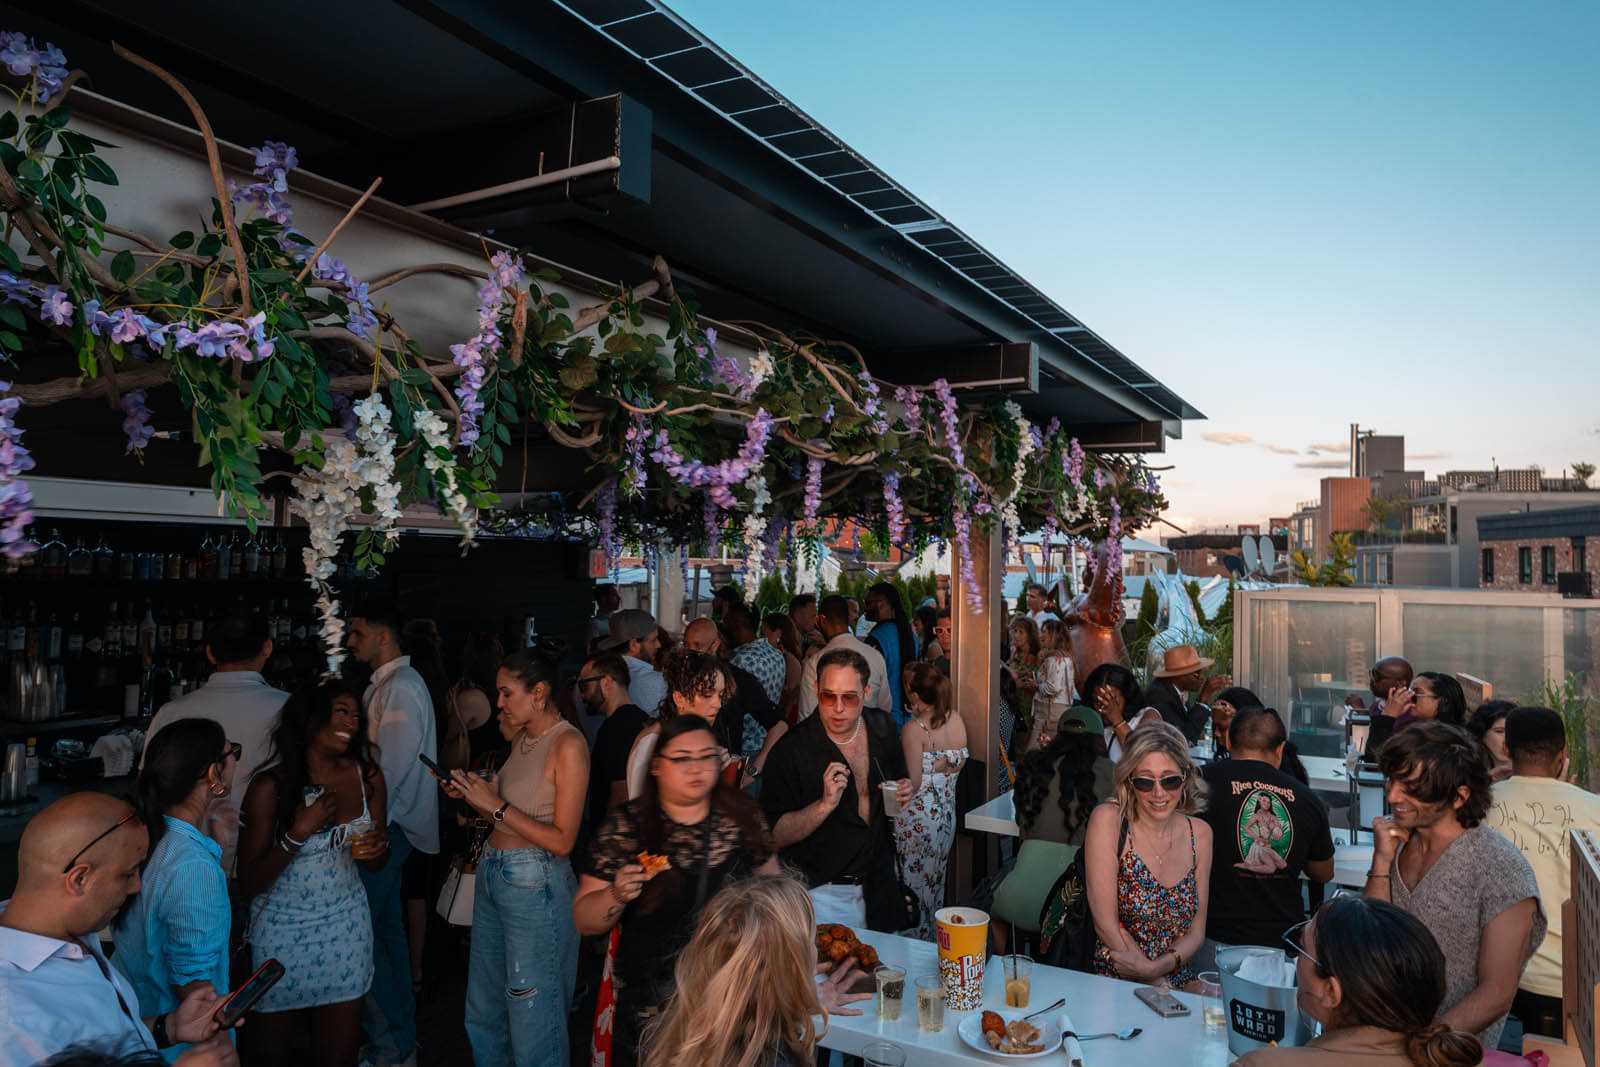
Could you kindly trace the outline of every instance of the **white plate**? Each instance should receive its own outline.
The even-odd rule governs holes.
[[[992,1049],[984,1039],[982,1033],[982,1011],[973,1011],[961,1020],[956,1030],[964,1044],[998,1059],[1007,1061],[1040,1058],[1050,1055],[1058,1049],[1062,1041],[1061,1026],[1051,1016],[1059,1013],[1050,1013],[1032,1021],[1041,1031],[1039,1042],[1045,1047],[1040,1052],[1024,1054],[1003,1053]],[[1008,1023],[1019,1019],[1026,1015],[1026,1011],[1005,1011],[996,1013]]]

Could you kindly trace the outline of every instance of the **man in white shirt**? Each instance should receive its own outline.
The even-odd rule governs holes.
[[[376,873],[360,868],[374,923],[374,979],[364,1007],[364,1024],[372,1041],[363,1058],[380,1066],[414,1063],[416,1048],[415,1002],[410,985],[411,964],[402,914],[401,871],[413,850],[434,855],[439,850],[437,782],[418,757],[436,758],[435,715],[427,685],[399,646],[402,622],[397,612],[384,604],[367,603],[352,617],[348,644],[356,659],[374,669],[365,697],[369,739],[379,748],[379,762],[387,787],[390,857]]]
[[[1517,847],[1533,870],[1548,923],[1546,935],[1523,971],[1510,1011],[1523,1022],[1526,1033],[1564,1037],[1561,996],[1565,946],[1572,942],[1563,940],[1562,905],[1571,895],[1570,831],[1578,830],[1600,833],[1600,798],[1562,779],[1567,771],[1565,723],[1559,713],[1544,707],[1518,707],[1505,716],[1506,745],[1512,760],[1512,777],[1492,785],[1492,802],[1486,822]]]
[[[595,615],[589,620],[588,647],[593,648],[599,640],[609,636],[609,616],[620,608],[621,596],[616,586],[609,582],[595,585],[594,597],[596,608]]]
[[[892,704],[885,663],[880,651],[850,633],[848,598],[831,594],[818,604],[817,626],[827,641],[823,648],[812,653],[803,665],[799,696],[799,714],[801,718],[810,716],[817,708],[816,680],[817,676],[817,662],[823,652],[843,647],[852,649],[864,657],[869,666],[869,679],[865,705],[889,711]]]
[[[630,672],[629,690],[632,702],[653,718],[657,717],[661,705],[667,696],[668,688],[664,678],[654,665],[654,659],[660,647],[659,630],[653,614],[639,609],[625,609],[613,613],[609,620],[609,636],[596,643],[599,651],[616,651],[623,655]]]
[[[1027,588],[1026,595],[1027,615],[1034,623],[1036,627],[1042,625],[1044,621],[1053,619],[1059,621],[1059,616],[1055,613],[1048,610],[1048,594],[1046,589],[1042,584],[1032,583]]]
[[[28,822],[19,844],[17,888],[10,900],[0,905],[0,1067],[30,1067],[73,1045],[91,1045],[119,1055],[167,1047],[176,1042],[204,1042],[222,1064],[238,1064],[230,1043],[211,1018],[220,998],[209,982],[196,987],[171,1013],[150,1019],[140,1018],[137,994],[124,976],[107,962],[97,936],[140,885],[140,872],[148,847],[148,832],[128,803],[105,794],[86,792],[69,795],[44,808]]]
[[[146,746],[166,724],[185,719],[206,718],[220,723],[228,740],[238,743],[242,748],[231,793],[215,803],[205,833],[222,847],[222,867],[232,877],[239,829],[239,805],[253,777],[268,757],[271,733],[288,694],[267,684],[261,672],[274,650],[262,615],[233,615],[212,626],[206,638],[206,653],[216,670],[202,687],[164,705],[155,715],[146,733]]]

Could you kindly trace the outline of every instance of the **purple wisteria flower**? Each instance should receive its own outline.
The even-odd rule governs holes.
[[[142,389],[128,391],[121,397],[120,406],[125,415],[122,426],[128,440],[126,451],[133,452],[141,452],[153,437],[155,431],[148,424],[151,413],[146,406],[146,391]]]
[[[38,102],[46,102],[60,88],[68,73],[64,54],[55,46],[47,42],[41,49],[31,39],[21,32],[0,33],[0,61],[11,74],[20,77],[32,77],[34,81],[34,92]]]
[[[615,571],[621,548],[621,540],[616,529],[617,480],[614,476],[605,482],[596,496],[596,509],[599,525],[599,537],[607,568]]]
[[[40,305],[41,315],[45,322],[60,326],[70,325],[74,307],[65,294],[57,287],[52,285],[45,288]]]
[[[1119,502],[1113,497],[1108,525],[1107,548],[1107,571],[1115,578],[1120,578],[1122,571],[1123,552],[1122,541],[1122,518]]]
[[[350,272],[341,258],[332,258],[326,253],[319,255],[312,269],[312,276],[325,283],[342,287],[350,314],[346,327],[355,335],[365,337],[378,325],[378,318],[369,294],[368,285]]]
[[[22,403],[21,398],[9,396],[10,382],[0,381],[0,552],[11,558],[19,558],[37,548],[25,538],[26,529],[34,520],[31,488],[19,476],[34,467],[34,462],[21,441],[22,430],[15,425],[14,418]]]
[[[882,477],[885,503],[890,540],[894,544],[900,544],[903,539],[905,523],[904,505],[899,493],[900,477],[899,472],[885,472]]]
[[[624,445],[626,484],[635,495],[642,495],[647,485],[645,462],[646,449],[649,438],[649,417],[636,411],[632,416],[631,423],[624,435]],[[645,396],[642,402],[648,407],[649,399]]]
[[[806,464],[806,474],[804,492],[802,525],[807,528],[815,529],[822,493],[822,478],[825,462],[821,457],[808,456]]]
[[[141,338],[144,334],[133,310],[125,308],[112,316],[112,325],[111,340],[118,344],[128,344]]]
[[[711,494],[707,493],[703,499],[703,520],[707,554],[715,554],[720,547],[721,533],[721,510]]]
[[[287,197],[287,173],[296,168],[298,163],[296,150],[285,143],[268,141],[254,149],[255,163],[253,174],[263,180],[241,188],[232,189],[233,200],[245,200],[268,218],[287,227],[292,220],[293,208]]]
[[[889,430],[889,423],[881,401],[881,393],[877,384],[864,367],[858,374],[858,380],[863,390],[862,412],[868,417],[873,433],[880,435],[887,434]]]
[[[172,333],[177,348],[193,348],[197,355],[212,358],[237,358],[246,362],[268,358],[274,351],[275,344],[265,336],[265,312],[258,312],[242,322],[218,319],[205,323],[197,331],[185,325],[178,325]]]
[[[895,398],[904,406],[908,432],[913,435],[919,433],[921,429],[921,415],[920,396],[917,391],[909,387],[901,386],[896,389]]]
[[[1085,459],[1085,454],[1077,438],[1071,439],[1068,451],[1063,460],[1063,472],[1067,477],[1070,483],[1076,485],[1081,483]]]
[[[747,437],[736,456],[713,465],[707,465],[698,460],[688,460],[674,449],[665,428],[657,431],[652,458],[663,467],[674,480],[687,487],[706,488],[710,497],[722,508],[733,508],[737,502],[730,488],[745,482],[762,464],[772,425],[771,417],[765,409],[758,409],[747,427]]]
[[[478,421],[485,408],[479,395],[487,376],[487,365],[503,348],[499,327],[499,319],[514,303],[516,290],[521,286],[524,274],[520,259],[503,250],[491,256],[491,277],[478,291],[478,332],[465,343],[451,346],[453,361],[464,372],[459,376],[454,392],[461,410],[458,433],[459,444],[470,448],[475,446],[480,436]]]

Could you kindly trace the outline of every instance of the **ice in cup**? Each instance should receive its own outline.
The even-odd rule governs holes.
[[[891,818],[897,817],[901,811],[898,793],[897,783],[892,781],[886,781],[881,784],[885,814]]]
[[[1023,955],[1007,955],[1002,958],[1005,1002],[1009,1008],[1028,1008],[1031,992],[1031,969],[1033,962],[1030,957]]]
[[[919,1029],[926,1032],[937,1033],[942,1031],[944,1012],[944,994],[942,977],[936,973],[919,977],[916,981],[916,989]]]
[[[901,969],[888,966],[881,966],[874,971],[877,987],[877,1003],[880,1020],[895,1021],[900,1019],[904,997],[906,972]]]
[[[987,955],[988,913],[972,907],[946,907],[935,912],[936,932],[940,971],[944,989],[946,1006],[950,1011],[969,1011],[982,1007],[984,971]]]

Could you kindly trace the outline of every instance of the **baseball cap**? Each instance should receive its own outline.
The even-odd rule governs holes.
[[[1099,734],[1103,732],[1103,721],[1099,714],[1090,708],[1080,704],[1071,707],[1061,714],[1057,722],[1057,733],[1080,732]]]
[[[656,620],[652,614],[641,609],[623,609],[612,613],[608,618],[609,635],[597,642],[597,648],[603,651],[610,651],[624,646],[632,640],[646,638],[654,634],[657,628]]]

